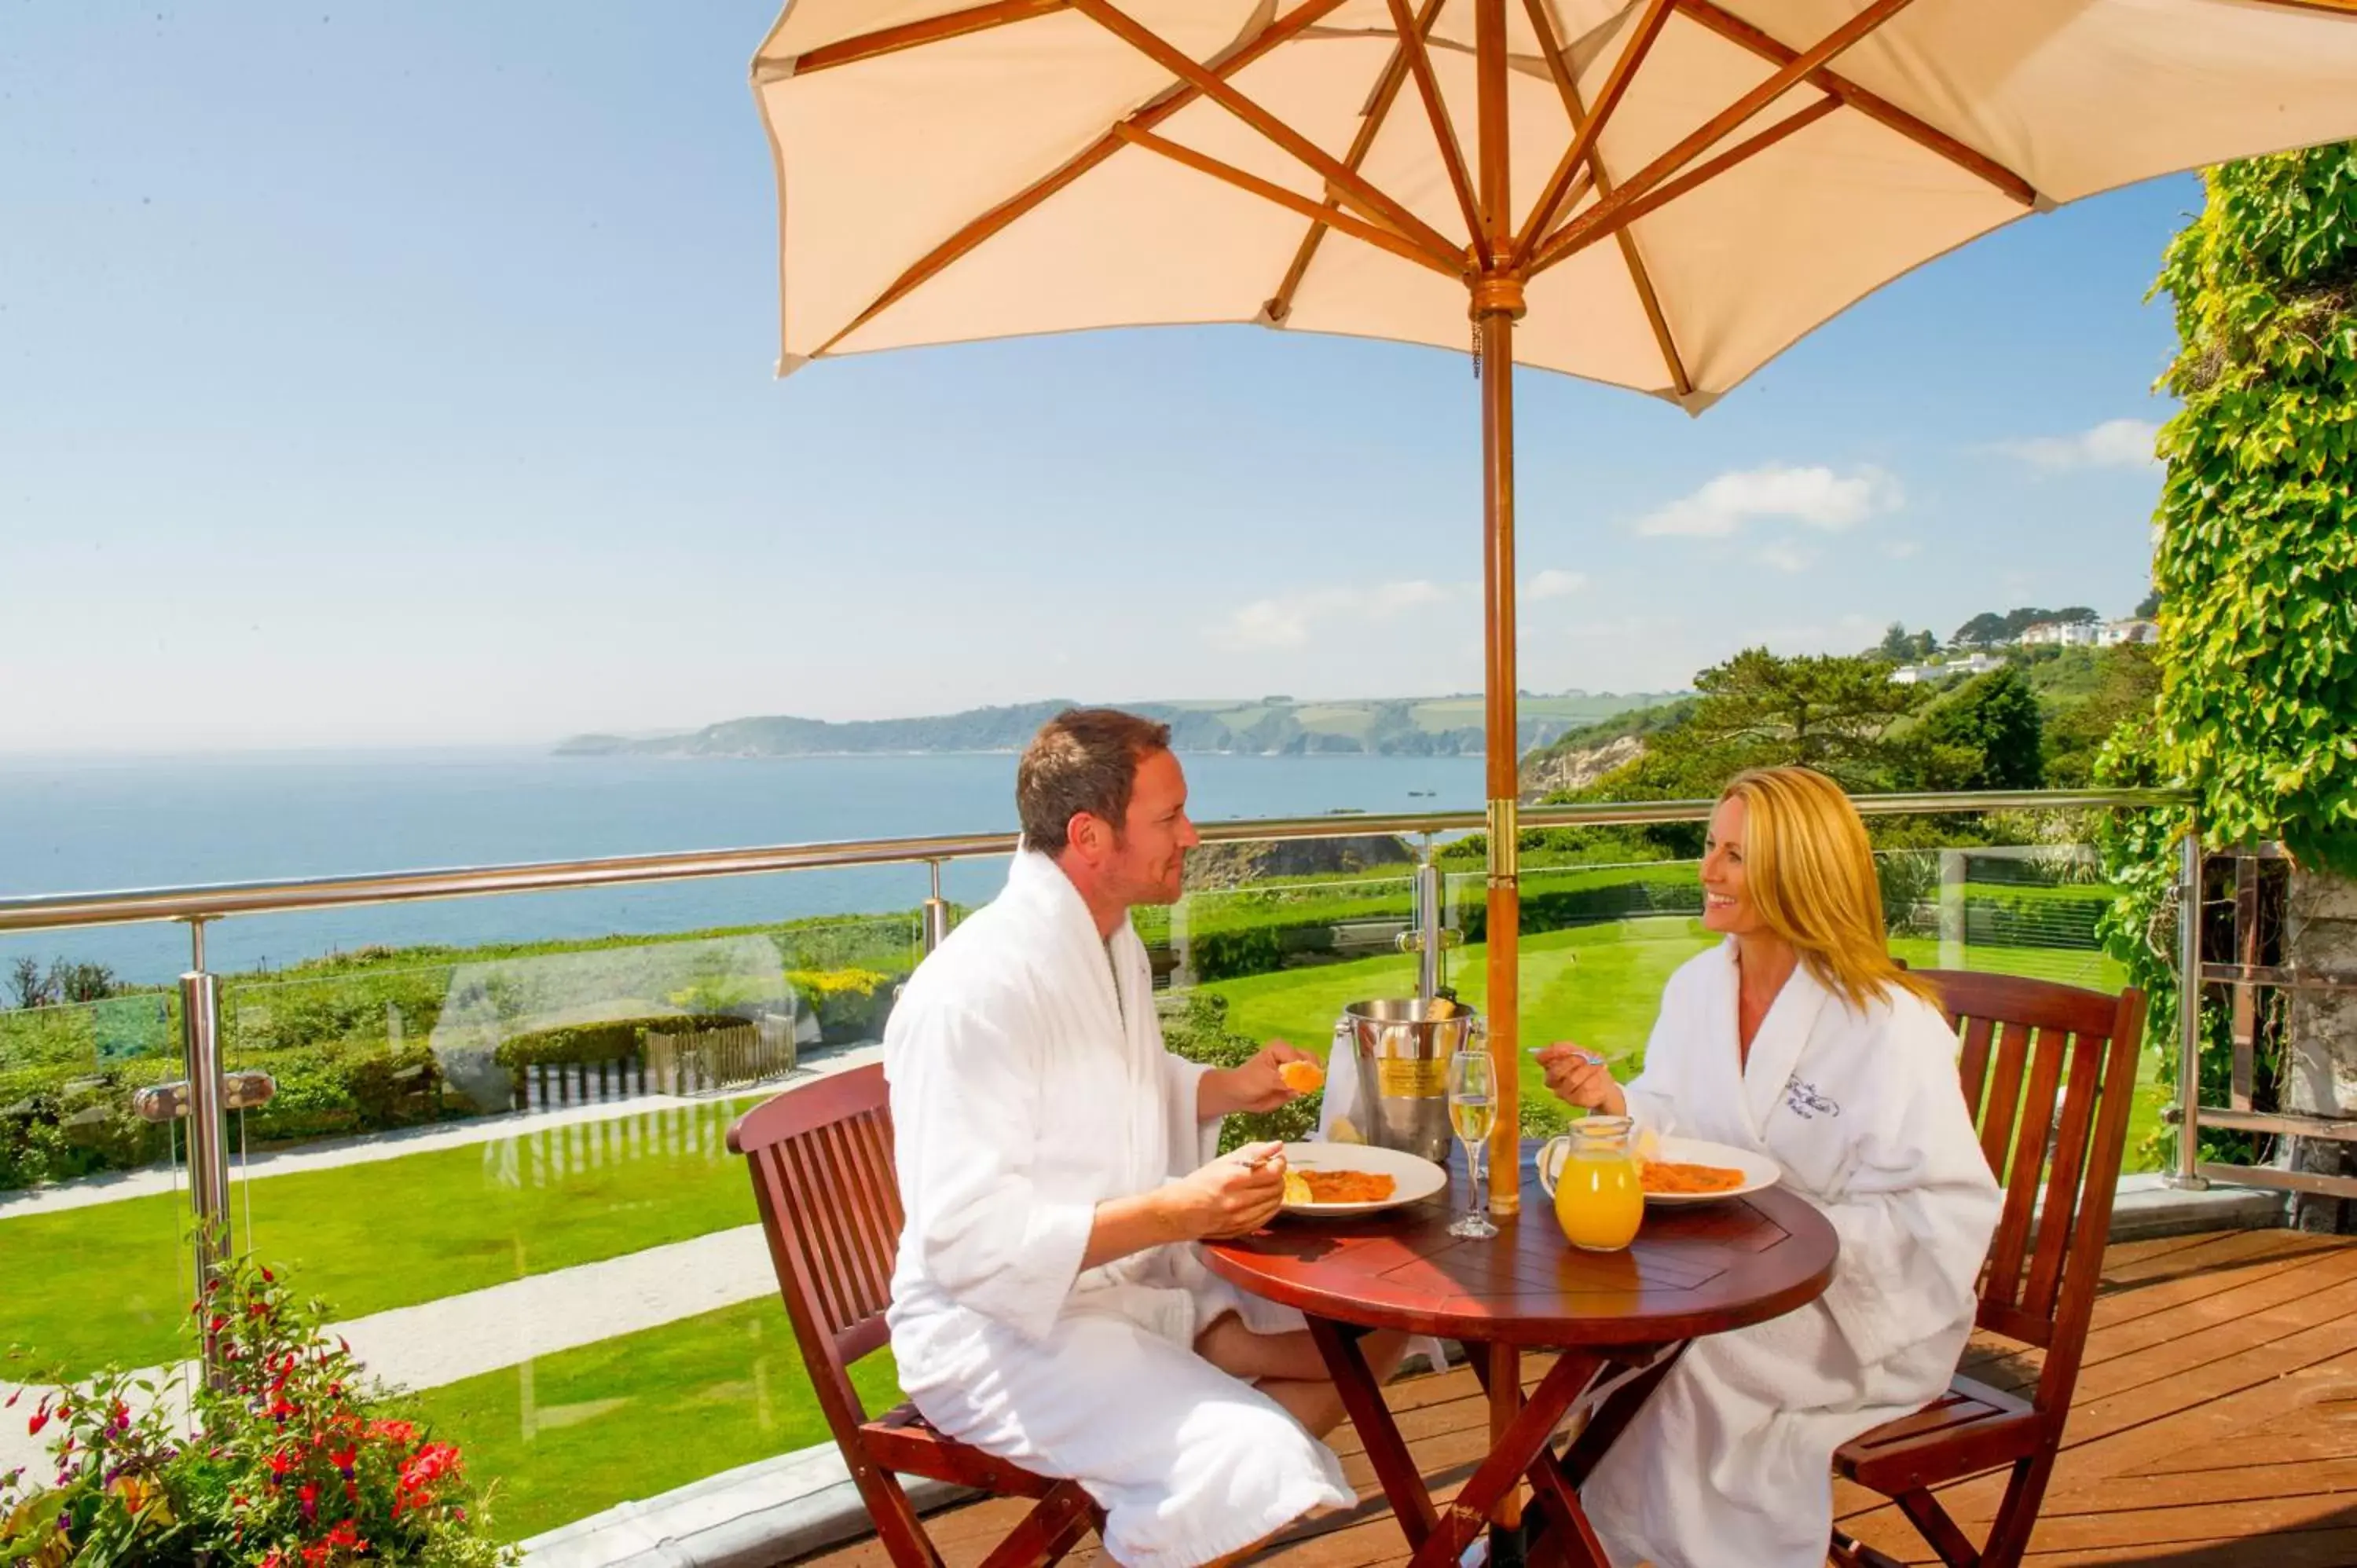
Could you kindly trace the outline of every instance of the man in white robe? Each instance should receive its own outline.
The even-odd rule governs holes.
[[[1211,1070],[1166,1050],[1153,1007],[1148,958],[1126,915],[1132,904],[1177,900],[1185,851],[1196,842],[1167,726],[1105,710],[1079,710],[1049,721],[1018,766],[1017,801],[1025,836],[1002,895],[967,919],[917,969],[891,1016],[885,1041],[904,1224],[888,1321],[902,1388],[940,1431],[1047,1476],[1077,1478],[1106,1512],[1105,1546],[1117,1562],[1144,1568],[1189,1568],[1242,1552],[1305,1511],[1354,1502],[1336,1456],[1316,1436],[1340,1420],[1340,1403],[1299,1315],[1240,1293],[1209,1273],[1192,1243],[1259,1227],[1282,1202],[1282,1146],[1261,1144],[1213,1159],[1221,1118],[1289,1100],[1277,1068],[1302,1054],[1275,1042],[1241,1068]],[[1386,1336],[1368,1348],[1380,1367],[1396,1359],[1400,1347]]]
[[[1663,1568],[1823,1568],[1832,1525],[1829,1461],[1839,1444],[1944,1392],[1974,1322],[1976,1278],[1998,1215],[1999,1189],[1980,1150],[1958,1086],[1956,1035],[1935,1006],[1902,990],[1855,1009],[1799,967],[1777,992],[1744,1058],[1738,1048],[1738,942],[1733,937],[1678,969],[1667,985],[1641,1076],[1625,1087],[1626,1112],[1642,1127],[1765,1153],[1782,1168],[1784,1182],[1830,1219],[1842,1249],[1831,1284],[1819,1301],[1778,1319],[1695,1341],[1582,1488],[1583,1501],[1618,1568],[1649,1560]],[[1555,1047],[1543,1054],[1552,1080],[1585,1070]]]

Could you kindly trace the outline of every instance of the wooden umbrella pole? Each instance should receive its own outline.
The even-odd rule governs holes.
[[[1485,626],[1485,739],[1489,836],[1487,891],[1487,1001],[1494,1117],[1490,1176],[1491,1211],[1504,1218],[1519,1211],[1518,929],[1518,738],[1512,416],[1513,323],[1523,312],[1523,279],[1509,263],[1513,230],[1509,159],[1505,0],[1475,0],[1478,159],[1481,214],[1489,242],[1490,267],[1473,283],[1470,305],[1480,350],[1484,494]]]
[[[1491,1058],[1493,1115],[1489,1177],[1491,1211],[1512,1225],[1520,1207],[1518,940],[1518,735],[1513,434],[1513,323],[1524,310],[1523,276],[1512,266],[1513,218],[1510,173],[1506,0],[1475,0],[1478,160],[1485,268],[1471,287],[1470,311],[1480,344],[1484,483],[1485,741],[1488,807],[1487,947],[1488,1042]],[[1492,1444],[1501,1441],[1522,1413],[1518,1352],[1509,1346],[1491,1349],[1489,1389]],[[1491,1510],[1493,1568],[1521,1568],[1523,1488],[1511,1486]]]

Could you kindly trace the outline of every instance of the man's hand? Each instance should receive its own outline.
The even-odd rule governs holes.
[[[1286,1163],[1281,1143],[1248,1144],[1212,1161],[1170,1184],[1168,1190],[1192,1240],[1214,1239],[1245,1234],[1264,1225],[1282,1208]]]
[[[1208,1122],[1233,1112],[1254,1112],[1271,1111],[1298,1097],[1299,1091],[1286,1085],[1282,1070],[1286,1063],[1305,1063],[1316,1069],[1316,1058],[1281,1040],[1272,1040],[1246,1063],[1233,1069],[1213,1070],[1203,1074],[1198,1088],[1198,1118]]]
[[[1557,1042],[1534,1054],[1544,1072],[1547,1088],[1568,1104],[1618,1116],[1627,1114],[1626,1098],[1599,1055],[1568,1042]]]

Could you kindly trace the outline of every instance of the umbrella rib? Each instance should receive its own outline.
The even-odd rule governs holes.
[[[1035,209],[1128,145],[1114,127],[1055,170],[968,222],[902,273],[874,302],[813,351],[821,357],[948,266]],[[1344,0],[1303,0],[1296,8],[1271,23],[1253,40],[1216,68],[1221,74],[1239,72],[1340,7]],[[1179,86],[1118,124],[1148,129],[1173,116],[1201,94],[1193,86]]]
[[[1529,257],[1529,270],[1534,274],[1555,264],[1605,232],[1620,212],[1645,197],[1657,186],[1820,68],[1879,28],[1913,0],[1877,0],[1808,49],[1799,53],[1737,101],[1632,176],[1612,197],[1588,209],[1551,234]],[[1840,99],[1828,97],[1812,110],[1821,116],[1825,102],[1839,108]],[[1681,192],[1701,182],[1680,182]],[[1661,204],[1649,200],[1646,211]],[[1732,166],[1714,159],[1720,167]]]
[[[2040,193],[2021,176],[1936,127],[1832,70],[1819,69],[1804,80],[1844,102],[1846,105],[1965,169],[2024,206],[2035,206]],[[1682,13],[1762,58],[1780,64],[1788,63],[1799,53],[1753,25],[1726,11],[1712,0],[1674,0]]]
[[[756,83],[830,69],[1068,9],[1071,0],[997,0],[987,4],[851,38],[779,59],[757,59],[754,72]]]
[[[1586,125],[1576,125],[1574,138],[1547,182],[1514,244],[1512,259],[1517,267],[1527,264],[1541,237],[1570,192],[1574,177],[1592,157],[1606,123],[1611,118],[1674,7],[1674,0],[1649,0],[1630,41],[1616,60]],[[1556,52],[1550,45],[1544,50],[1555,65]],[[1552,38],[1552,27],[1541,36],[1544,40]]]
[[[1372,92],[1361,128],[1343,161],[1354,173],[1362,166],[1407,77],[1404,39],[1389,59]],[[1264,306],[1264,318],[1272,325],[1281,325],[1289,315],[1293,297],[1299,288],[1328,230],[1322,214],[1340,210],[1340,203],[1330,199],[1321,204],[1321,217],[1307,231],[1277,290]],[[1447,0],[1426,0],[1423,15],[1415,21],[1419,35],[1428,34]]]
[[[1429,120],[1440,156],[1456,196],[1479,263],[1486,269],[1492,258],[1468,167],[1451,118],[1434,73],[1422,28],[1412,19],[1406,0],[1387,0],[1398,36]]]
[[[1454,278],[1461,277],[1461,264],[1439,258],[1392,231],[1334,209],[1308,197],[1218,159],[1136,127],[1125,124],[1116,127],[1115,134],[1127,141],[1338,230],[1361,241]]]
[[[1674,339],[1657,294],[1631,230],[1624,227],[1615,237],[1676,392],[1682,397],[1690,396],[1695,389]],[[1577,135],[1587,118],[1577,86],[1557,40],[1544,0],[1524,0],[1551,74]],[[1610,198],[1614,188],[1598,144],[1590,150],[1588,167],[1600,198]]]
[[[1839,98],[1826,95],[1679,177],[1625,202],[1598,204],[1587,216],[1602,215],[1597,221],[1568,225],[1547,242],[1533,263],[1533,273],[1544,270],[1603,238],[1624,231],[1627,226],[1844,107]]]
[[[1071,0],[1076,8],[1325,177],[1336,196],[1374,222],[1394,229],[1404,237],[1450,262],[1452,272],[1463,271],[1466,253],[1387,194],[1382,192],[1291,126],[1180,50],[1104,0]]]

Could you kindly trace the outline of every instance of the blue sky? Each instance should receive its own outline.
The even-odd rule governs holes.
[[[1480,680],[1478,409],[1465,356],[1244,329],[1140,331],[944,349],[827,363],[775,381],[774,198],[745,65],[773,14],[766,0],[673,5],[178,4],[0,0],[0,688],[10,693],[0,751],[534,742],[579,730],[676,728],[754,712],[876,717],[1054,696],[1357,695],[1474,690]],[[2144,593],[2158,471],[2139,458],[2171,324],[2143,294],[2199,186],[2182,177],[2026,221],[1903,280],[1806,340],[1698,421],[1655,402],[1532,372],[1520,381],[1524,686],[1664,689],[1750,642],[1807,652],[1865,647],[1891,618],[1947,632],[1978,610],[2082,602],[2121,615]]]

